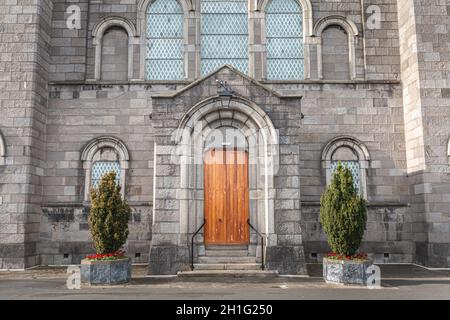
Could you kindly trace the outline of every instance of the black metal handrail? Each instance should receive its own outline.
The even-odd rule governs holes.
[[[249,220],[248,218],[247,223],[253,231],[254,231],[260,236],[261,240],[261,267],[263,271],[265,269],[264,246],[264,235],[259,232],[250,222],[250,218]]]
[[[191,239],[191,253],[190,257],[191,269],[192,271],[194,268],[194,239],[200,231],[204,226],[206,222],[206,220],[205,219],[203,223],[193,235]]]

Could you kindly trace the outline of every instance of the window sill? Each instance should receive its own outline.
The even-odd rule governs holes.
[[[381,202],[375,201],[367,201],[367,207],[375,207],[373,208],[382,207],[410,207],[410,203],[396,202],[388,202],[379,201]],[[320,206],[320,202],[318,201],[303,201],[302,200],[301,205],[307,207],[311,207]]]
[[[346,85],[357,84],[399,84],[402,82],[399,80],[366,80],[362,79],[360,80],[260,80],[261,83],[266,84],[336,84],[334,85],[342,84]]]
[[[91,205],[90,201],[85,201],[81,202],[61,202],[45,203],[40,206],[42,207],[88,207]],[[141,202],[127,201],[127,203],[131,206],[152,206],[152,202]]]
[[[183,85],[187,85],[193,82],[188,80],[137,80],[115,81],[93,80],[80,81],[76,80],[77,81],[57,81],[49,82],[49,85],[96,85],[101,86],[124,85],[176,85],[178,84]]]

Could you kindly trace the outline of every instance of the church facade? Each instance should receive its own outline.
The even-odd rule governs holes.
[[[130,233],[125,249],[134,263],[149,263],[149,274],[173,274],[195,268],[263,268],[285,274],[306,274],[306,263],[320,262],[329,249],[319,221],[320,197],[339,161],[351,170],[357,191],[368,201],[368,221],[361,249],[378,263],[416,263],[430,267],[450,267],[450,5],[444,1],[378,0],[5,0],[0,9],[0,269],[21,269],[39,265],[74,265],[92,251],[87,220],[89,212],[89,191],[107,171],[115,170],[124,197],[131,206]]]

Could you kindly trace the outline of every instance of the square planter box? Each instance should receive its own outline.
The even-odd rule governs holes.
[[[114,260],[96,261],[85,259],[81,260],[81,282],[85,284],[96,285],[110,285],[128,283],[131,279],[131,260],[128,258],[118,260]]]
[[[323,277],[326,283],[344,284],[361,285],[367,285],[367,280],[370,275],[371,274],[367,274],[367,269],[373,264],[371,260],[356,261],[340,260],[336,260],[324,258],[323,261]]]

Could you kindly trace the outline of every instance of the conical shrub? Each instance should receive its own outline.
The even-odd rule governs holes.
[[[355,188],[352,175],[350,170],[339,163],[337,169],[334,173],[330,184],[321,198],[320,219],[321,224],[328,238],[328,242],[333,252],[339,254],[347,256],[353,256],[359,248],[363,237],[367,220],[367,210],[365,200],[360,196]]]
[[[121,198],[121,188],[116,182],[116,173],[112,171],[103,175],[97,188],[91,188],[90,192],[91,200],[91,206],[88,221],[95,249],[98,254],[113,253],[120,249],[125,243],[129,233],[128,226],[128,222],[130,218],[131,210],[126,201]]]

